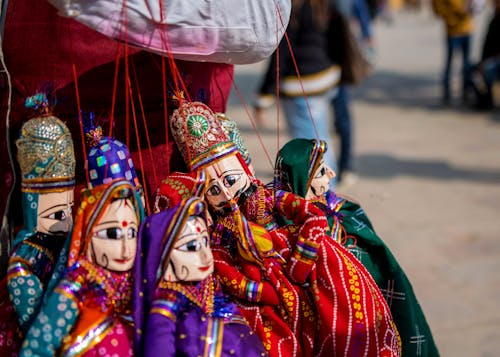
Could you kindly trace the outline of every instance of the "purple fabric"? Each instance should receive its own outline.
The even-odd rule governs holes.
[[[182,228],[181,223],[189,212],[194,212],[189,208],[194,208],[195,214],[204,218],[205,206],[199,198],[194,197],[183,201],[173,208],[147,217],[141,225],[138,241],[138,252],[135,264],[135,282],[133,299],[135,327],[134,342],[137,355],[156,356],[172,356],[176,355],[193,356],[203,355],[206,348],[210,349],[209,356],[219,350],[223,355],[258,356],[266,355],[265,350],[257,335],[253,333],[236,306],[222,291],[214,277],[210,276],[204,282],[214,288],[213,311],[209,315],[203,308],[187,298],[183,293],[169,289],[157,288],[157,279],[161,262],[168,258],[176,236]],[[157,313],[149,313],[152,307],[162,309],[173,318]],[[204,290],[197,285],[198,292],[205,295]],[[209,297],[201,295],[200,301],[204,301]],[[207,335],[207,339],[199,339]],[[184,286],[182,282],[178,286]]]
[[[179,206],[179,205],[171,209],[146,217],[142,223],[140,228],[138,240],[138,252],[136,256],[135,267],[135,278],[133,296],[133,303],[135,327],[134,342],[136,351],[140,351],[141,347],[140,343],[144,321],[144,313],[149,311],[149,307],[155,293],[157,273],[161,258],[162,252],[162,244],[163,236],[167,229]]]
[[[211,335],[208,331],[223,329],[222,334],[222,339],[212,340],[210,353],[220,348],[220,356],[260,356],[267,355],[262,344],[256,335],[250,329],[248,325],[238,322],[229,322],[221,318],[208,317],[198,306],[184,299],[186,303],[181,306],[181,313],[177,315],[177,322],[172,320],[160,314],[151,314],[146,324],[147,333],[145,337],[144,357],[163,356],[203,356],[206,348],[206,342]]]

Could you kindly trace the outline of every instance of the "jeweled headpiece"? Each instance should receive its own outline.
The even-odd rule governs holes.
[[[181,101],[180,107],[173,112],[170,121],[170,127],[175,141],[189,169],[194,170],[209,164],[216,160],[233,152],[237,152],[237,148],[223,129],[221,124],[211,109],[201,102],[195,102]]]
[[[247,165],[251,163],[251,158],[248,150],[244,144],[243,139],[235,121],[230,118],[222,113],[216,113],[217,117],[221,123],[224,131],[228,136],[232,142],[236,145],[242,157]]]
[[[54,116],[44,109],[40,115],[33,118],[24,123],[21,129],[20,138],[16,141],[17,149],[17,158],[20,166],[22,177],[21,188],[23,192],[51,192],[64,190],[75,185],[75,159],[73,143],[71,134],[68,128],[61,120]]]
[[[171,174],[165,179],[162,181],[156,191],[154,201],[154,212],[156,213],[173,207],[183,200],[193,197],[193,196],[202,197],[207,183],[207,178],[203,170],[198,170],[190,173],[185,173],[175,172]]]
[[[101,184],[110,182],[118,178],[124,178],[131,182],[136,188],[140,185],[130,153],[126,145],[118,140],[108,137],[104,137],[99,141],[95,147],[91,148],[88,153],[88,164],[90,183],[90,188],[94,187]]]
[[[130,153],[126,145],[118,140],[111,137],[102,137],[102,128],[93,123],[93,115],[89,114],[86,118],[85,127],[85,132],[87,144],[89,148],[87,156],[88,161],[89,183],[90,188],[97,186],[104,183],[108,183],[119,178],[123,178],[131,182],[137,189],[140,185]]]

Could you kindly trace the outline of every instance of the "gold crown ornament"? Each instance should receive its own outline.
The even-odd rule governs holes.
[[[210,164],[218,159],[238,150],[237,146],[234,144],[224,130],[215,113],[207,106],[200,102],[191,102],[184,100],[180,102],[179,108],[174,111],[170,120],[170,126],[172,134],[179,150],[185,162],[190,170],[198,169]]]
[[[75,184],[75,159],[73,143],[70,131],[62,121],[48,112],[45,105],[43,111],[37,116],[24,123],[21,129],[20,138],[16,141],[17,149],[17,157],[20,167],[22,175],[21,189],[25,192],[52,192],[63,191]]]

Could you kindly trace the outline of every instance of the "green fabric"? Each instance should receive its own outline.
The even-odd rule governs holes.
[[[356,203],[346,200],[341,200],[339,213],[343,216],[341,223],[347,234],[356,237],[356,247],[352,246],[354,239],[348,238],[345,245],[362,263],[370,273],[381,290],[391,310],[392,315],[401,337],[403,356],[439,356],[430,328],[412,287],[406,275],[391,252],[375,232],[364,210]],[[329,223],[333,225],[333,219],[329,219]]]
[[[358,258],[372,276],[386,299],[401,337],[403,356],[439,356],[431,331],[409,281],[406,275],[390,251],[379,236],[375,232],[372,224],[363,209],[358,204],[341,198],[340,205],[341,223],[348,236],[343,244],[348,249]],[[276,179],[282,188],[287,186],[294,193],[304,197],[307,191],[307,184],[310,174],[311,156],[317,140],[293,139],[280,149],[276,162]],[[330,231],[335,231],[333,216],[328,216]],[[321,160],[320,156],[313,161]]]
[[[23,222],[23,226],[16,236],[13,243],[12,247],[14,248],[20,243],[31,236],[36,233],[37,229],[37,214],[39,198],[39,194],[30,192],[22,192],[22,200]]]
[[[63,338],[68,335],[71,330],[76,323],[79,313],[78,304],[63,294],[58,292],[54,292],[43,307],[27,334],[23,344],[20,356],[55,356],[63,341]]]
[[[307,185],[309,177],[310,160],[316,140],[312,139],[302,139],[294,139],[285,144],[279,152],[276,163],[276,170],[279,177],[280,184],[289,185],[292,192],[302,197],[306,196],[307,190]]]
[[[18,321],[23,333],[27,332],[38,312],[44,291],[43,289],[43,285],[35,274],[31,274],[23,276],[18,276],[10,280],[8,285],[9,297],[16,310]]]

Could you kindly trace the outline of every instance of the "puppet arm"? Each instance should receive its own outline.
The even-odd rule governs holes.
[[[262,303],[267,305],[276,306],[280,304],[280,300],[274,286],[268,281],[261,282],[254,280],[248,279],[242,272],[238,270],[234,261],[228,251],[222,247],[212,248],[214,257],[215,269],[219,280],[227,293],[240,299],[251,302]]]
[[[70,332],[76,322],[80,312],[78,306],[79,299],[76,293],[79,288],[79,283],[63,279],[51,295],[46,301],[37,317],[28,331],[20,352],[20,356],[56,356],[62,344],[63,340]]]
[[[319,248],[326,233],[328,226],[327,220],[323,212],[312,203],[294,194],[278,190],[274,191],[274,201],[275,209],[282,215],[299,227],[298,234],[298,238],[291,257],[287,264],[287,274],[291,279],[300,284],[305,283],[316,261]]]

